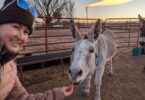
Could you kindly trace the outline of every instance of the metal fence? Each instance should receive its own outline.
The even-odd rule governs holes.
[[[136,47],[140,46],[138,45],[139,37],[139,23],[137,18],[109,18],[105,20],[104,23],[104,27],[107,28],[112,29],[110,30],[114,31],[116,38],[117,47],[120,48]]]
[[[79,28],[82,33],[85,34],[89,32],[90,30],[90,28],[97,19],[76,18],[59,18],[59,22],[54,22],[56,23],[50,26],[49,26],[46,24],[43,26],[36,27],[36,29],[30,37],[28,42],[24,47],[21,53],[20,54],[21,58],[23,56],[35,55],[46,54],[53,52],[59,52],[70,51],[72,46],[73,40],[71,33],[69,29],[69,20],[71,19],[75,21]],[[105,20],[103,24],[103,28],[108,28],[114,31],[116,38],[117,47],[119,48],[138,47],[139,35],[139,26],[138,19],[136,18],[109,18]]]

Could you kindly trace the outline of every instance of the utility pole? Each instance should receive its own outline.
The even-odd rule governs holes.
[[[86,7],[86,12],[87,24],[88,26],[88,7]]]

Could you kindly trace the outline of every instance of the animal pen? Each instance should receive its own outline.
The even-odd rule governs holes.
[[[29,66],[27,65],[31,65],[41,63],[42,65],[42,67],[44,67],[46,62],[49,62],[57,60],[61,63],[61,70],[63,74],[65,71],[63,60],[64,62],[64,60],[69,58],[71,54],[71,49],[73,41],[71,33],[69,29],[69,20],[72,18],[60,18],[60,21],[59,25],[62,24],[61,22],[65,22],[66,23],[60,26],[54,25],[50,26],[52,27],[46,25],[42,27],[36,27],[36,29],[32,35],[31,35],[29,40],[27,44],[24,47],[22,51],[17,59],[17,63],[20,73],[21,78],[23,81],[23,68]],[[139,26],[138,19],[136,18],[109,18],[103,21],[103,28],[108,28],[114,31],[116,37],[117,49],[117,56],[123,49],[123,51],[127,49],[131,49],[134,47],[139,47],[138,43],[139,39]],[[76,22],[78,26],[80,31],[85,34],[89,32],[89,30],[88,30],[91,26],[97,19],[74,18],[73,18],[74,21]],[[106,99],[104,98],[104,100],[108,100]],[[74,100],[76,99],[71,99]],[[90,100],[92,99],[87,99]],[[120,100],[122,99],[117,99]]]

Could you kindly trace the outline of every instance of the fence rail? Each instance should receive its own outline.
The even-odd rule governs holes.
[[[118,44],[118,48],[134,47],[138,47],[139,45],[138,46],[139,36],[139,25],[138,18],[109,18],[105,20],[104,23],[104,27],[113,30],[116,36],[116,43]],[[124,45],[121,44],[126,44]],[[118,42],[119,41],[121,42]],[[135,45],[132,45],[133,44]]]
[[[83,33],[88,33],[91,26],[97,19],[76,18],[75,18],[60,18],[60,23],[56,23],[63,26],[59,27],[61,26],[54,26],[56,27],[46,25],[42,27],[36,27],[36,29],[30,37],[28,42],[24,47],[19,57],[21,57],[31,55],[37,55],[53,53],[58,52],[70,51],[72,46],[73,40],[71,33],[69,29],[69,20],[72,19],[76,21],[79,28],[79,30]],[[120,48],[134,47],[138,47],[139,35],[139,26],[138,19],[136,18],[109,18],[104,21],[102,19],[103,24],[103,28],[108,28],[115,32],[117,47]],[[65,25],[63,25],[63,20],[65,20]]]
[[[17,65],[19,66],[20,74],[21,79],[23,80],[23,65],[27,65],[37,63],[42,63],[43,66],[46,61],[60,60],[62,66],[62,70],[64,73],[63,66],[63,59],[65,58],[69,58],[72,45],[73,41],[72,35],[69,29],[69,20],[72,18],[60,18],[61,23],[57,23],[57,24],[61,25],[56,27],[50,26],[49,27],[46,23],[44,27],[36,27],[36,29],[30,37],[28,42],[24,47],[22,51],[18,57],[17,61],[18,61]],[[103,28],[107,28],[112,30],[113,31],[114,31],[116,38],[117,48],[121,48],[138,47],[139,35],[139,26],[138,19],[136,18],[108,18],[110,19],[106,19],[103,24]],[[88,33],[92,25],[97,19],[93,19],[77,18],[73,18],[77,24],[81,33],[85,34]],[[63,20],[65,20],[65,25],[62,24]],[[67,25],[66,23],[67,20]],[[64,55],[61,54],[66,54]]]

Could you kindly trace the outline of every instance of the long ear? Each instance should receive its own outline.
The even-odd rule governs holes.
[[[102,24],[100,19],[99,18],[97,22],[96,20],[96,22],[92,27],[91,31],[89,35],[89,40],[93,42],[98,38],[101,33],[102,29]]]
[[[145,20],[141,17],[140,13],[138,16],[140,22],[140,26],[141,28],[144,22],[145,24]]]
[[[72,19],[71,21],[70,19],[70,29],[72,33],[73,38],[77,40],[77,41],[81,39],[82,39],[82,37],[77,26]]]
[[[138,16],[140,22],[143,22],[144,20],[140,14]]]

